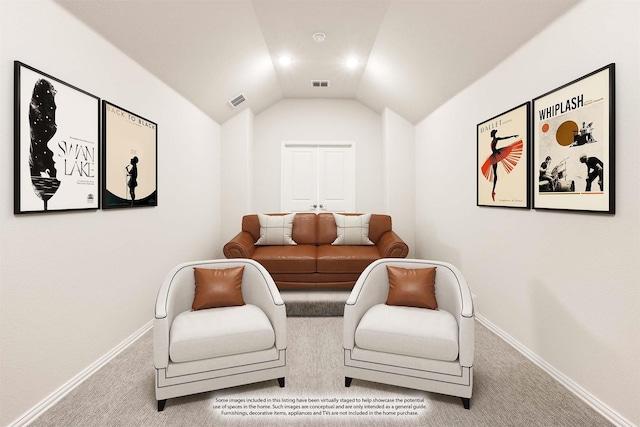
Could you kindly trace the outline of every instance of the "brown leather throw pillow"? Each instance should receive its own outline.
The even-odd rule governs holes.
[[[195,282],[195,294],[192,306],[192,310],[197,310],[220,307],[235,306],[240,306],[245,304],[242,294],[241,286],[244,266],[222,269],[194,268]]]
[[[389,279],[389,292],[386,304],[391,305],[417,307],[438,310],[438,307],[435,292],[435,283],[436,267],[415,269],[387,266],[387,270]]]

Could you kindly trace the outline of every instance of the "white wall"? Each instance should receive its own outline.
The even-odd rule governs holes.
[[[382,117],[383,125],[383,166],[384,198],[385,212],[392,216],[393,230],[409,245],[409,258],[414,257],[415,241],[415,189],[416,185],[415,176],[415,167],[424,167],[423,163],[418,166],[414,163],[415,147],[415,126],[388,108],[383,111]]]
[[[581,3],[538,35],[492,71],[437,110],[417,126],[417,164],[430,164],[428,168],[417,168],[417,253],[419,257],[444,259],[460,266],[477,298],[477,313],[523,345],[607,407],[636,425],[640,424],[640,369],[638,364],[640,349],[640,189],[638,130],[640,79],[639,1],[586,1]],[[476,207],[476,124],[612,62],[616,62],[616,216],[547,211]]]
[[[253,208],[258,212],[280,212],[280,202],[281,165],[280,160],[282,141],[356,141],[356,166],[357,170],[356,183],[356,211],[384,213],[382,178],[382,126],[380,116],[357,101],[353,100],[307,99],[284,99],[255,117],[254,140],[254,201]]]
[[[241,221],[243,215],[254,213],[252,209],[254,164],[253,159],[253,136],[254,114],[249,108],[241,113],[224,123],[221,127],[221,158],[225,160],[220,165],[221,175],[221,195],[224,202],[221,214],[221,237],[223,242],[227,242],[241,230]],[[221,247],[219,256],[223,257]]]
[[[52,1],[1,0],[0,5],[0,172],[0,416],[0,424],[6,426],[151,321],[157,291],[167,271],[179,262],[210,257],[220,247],[219,126],[178,95],[83,25]],[[13,63],[18,60],[158,123],[159,181],[159,206],[151,208],[42,214],[13,216]]]

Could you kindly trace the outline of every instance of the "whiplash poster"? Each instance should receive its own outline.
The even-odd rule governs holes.
[[[611,64],[533,100],[534,142],[534,166],[537,172],[537,182],[534,188],[534,208],[587,211],[591,212],[614,213],[614,169],[615,160],[614,149],[615,64]]]
[[[108,102],[103,100],[103,142],[104,162],[103,166],[104,174],[103,209],[151,206],[157,206],[157,124],[140,116]]]
[[[98,97],[15,60],[14,68],[14,214],[72,210],[95,209],[99,208],[99,137],[100,101]]]

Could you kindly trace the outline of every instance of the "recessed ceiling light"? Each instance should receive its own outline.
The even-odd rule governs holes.
[[[292,61],[291,57],[287,56],[281,56],[278,61],[280,65],[285,66],[289,66],[292,62]]]
[[[357,58],[351,57],[353,58],[349,58],[346,62],[346,65],[350,68],[355,68],[359,65],[359,61]]]
[[[313,40],[317,42],[317,43],[321,43],[326,39],[326,35],[324,33],[318,32],[312,35]]]

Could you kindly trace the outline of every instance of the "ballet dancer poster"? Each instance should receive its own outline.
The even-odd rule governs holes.
[[[477,125],[477,206],[525,208],[530,208],[529,162],[530,108],[530,101],[483,122]]]
[[[56,211],[99,209],[99,138],[100,102],[99,98],[18,61],[14,61],[14,175],[14,214],[45,213]]]
[[[535,178],[533,204],[535,209],[551,209],[615,214],[614,201],[614,94],[614,78],[615,64],[610,64],[533,100],[533,157]]]
[[[104,160],[103,169],[104,173],[103,184],[103,209],[153,206],[157,206],[157,124],[106,101],[103,101],[103,144]]]

